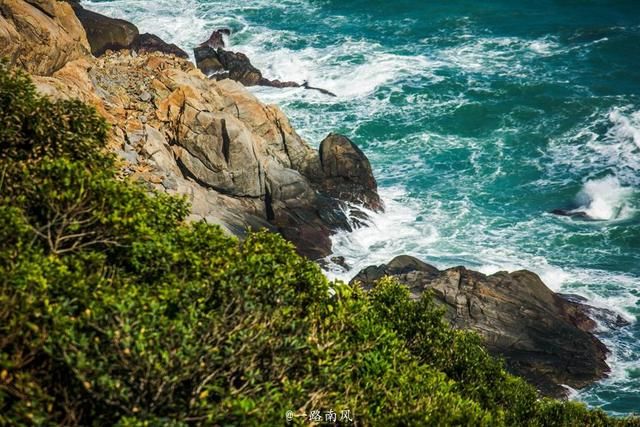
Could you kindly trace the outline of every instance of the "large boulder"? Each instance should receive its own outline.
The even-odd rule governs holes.
[[[1,0],[0,5],[0,57],[7,57],[11,65],[17,65],[29,72],[36,75],[47,76],[64,67],[67,63],[86,56],[89,51],[89,45],[84,31],[69,4],[53,0]]]
[[[134,41],[139,34],[138,28],[133,24],[124,20],[111,18],[83,8],[77,0],[71,0],[70,2],[77,16],[85,30],[91,47],[92,55],[99,56],[109,50],[127,49]]]
[[[374,177],[370,163],[365,155],[353,142],[343,135],[331,134],[321,142],[319,152],[323,175],[320,184],[323,191],[327,194],[339,199],[362,205],[377,212],[383,210],[383,204],[377,192],[377,183]]]
[[[441,271],[412,257],[398,257],[386,265],[368,267],[361,272],[351,281],[361,283],[365,288],[369,288],[382,277],[387,275],[395,277],[409,288],[412,296],[417,299],[427,290],[433,291],[434,296],[446,309],[446,317],[455,328],[474,330],[481,336],[489,351],[496,356],[504,357],[510,371],[525,378],[546,395],[559,396],[566,395],[565,385],[578,389],[584,387],[605,376],[609,371],[606,361],[607,349],[591,332],[597,326],[583,306],[567,300],[551,291],[536,274],[528,271],[500,272],[489,276],[460,267]]]

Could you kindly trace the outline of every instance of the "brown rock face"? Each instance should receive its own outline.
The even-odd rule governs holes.
[[[133,42],[139,34],[138,28],[129,22],[124,20],[111,18],[83,8],[77,0],[72,0],[71,4],[77,16],[85,30],[91,47],[91,51],[93,55],[98,56],[102,55],[108,50],[116,50],[128,48]]]
[[[547,288],[537,275],[528,271],[520,271],[512,273],[501,272],[488,276],[459,267],[441,271],[412,257],[403,256],[395,259],[386,265],[369,267],[358,274],[353,280],[361,282],[365,288],[370,288],[375,281],[386,275],[397,277],[400,282],[408,286],[413,296],[417,298],[427,289],[433,290],[435,296],[446,308],[446,317],[456,328],[471,329],[479,333],[491,353],[504,358],[510,371],[525,378],[546,395],[560,396],[566,393],[561,384],[582,388],[603,377],[610,371],[606,363],[607,349],[591,332],[595,325],[581,306],[564,299]]]
[[[324,192],[338,199],[360,204],[372,210],[377,211],[383,210],[383,205],[377,192],[377,183],[374,177],[369,161],[362,151],[349,139],[341,135],[331,134],[322,141],[320,148],[320,160],[323,172],[323,177],[321,181],[321,187]]]
[[[342,209],[342,202],[321,193],[319,185],[308,178],[321,174],[319,155],[295,133],[285,116],[277,107],[263,105],[239,83],[230,80],[214,81],[206,78],[188,62],[175,57],[158,54],[131,56],[127,50],[93,59],[71,62],[51,77],[35,79],[40,91],[55,97],[78,97],[95,105],[114,125],[113,146],[125,162],[128,173],[151,184],[156,189],[170,193],[187,195],[191,201],[194,220],[203,220],[220,225],[231,233],[242,236],[248,228],[270,228],[295,243],[301,253],[313,259],[327,256],[331,250],[330,234],[339,229],[349,229],[349,222]]]
[[[89,45],[84,31],[69,4],[51,0],[1,0],[0,5],[0,57],[7,57],[11,63],[19,66],[31,73],[37,75],[50,75],[61,68],[70,61],[84,57],[89,51]]]

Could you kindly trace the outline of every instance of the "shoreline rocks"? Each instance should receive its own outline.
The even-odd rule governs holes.
[[[19,49],[40,46],[39,31],[57,26],[59,39],[71,39],[73,34],[85,35],[81,23],[95,27],[88,38],[77,37],[77,43],[64,48],[76,49],[76,55],[62,56],[61,46],[51,45],[43,56],[27,57],[44,75],[34,77],[34,82],[41,93],[60,99],[77,98],[95,106],[113,127],[109,147],[122,158],[124,175],[143,182],[150,188],[169,193],[187,196],[192,206],[191,220],[203,220],[220,225],[230,233],[242,237],[249,228],[265,228],[278,232],[295,244],[300,253],[312,259],[324,258],[331,253],[331,235],[340,229],[351,230],[352,222],[348,216],[347,202],[380,203],[367,157],[349,141],[342,150],[331,154],[333,169],[323,168],[319,152],[307,144],[294,130],[281,110],[277,106],[263,104],[239,83],[228,79],[210,80],[171,47],[155,36],[147,34],[139,35],[135,26],[94,13],[86,12],[76,3],[77,19],[68,3],[46,0],[38,2],[65,17],[49,16],[22,0],[2,4],[10,12],[28,13],[39,18],[42,29],[10,42],[12,57],[19,57]],[[72,24],[68,34],[60,24],[65,18]],[[89,52],[89,43],[95,53],[105,53],[95,58]],[[126,46],[115,53],[109,49]],[[344,168],[354,167],[352,175]]]
[[[204,42],[194,49],[194,54],[196,65],[204,74],[213,79],[220,80],[228,78],[239,82],[246,86],[263,86],[279,88],[301,88],[318,91],[323,94],[335,97],[334,93],[324,89],[310,86],[306,81],[301,84],[291,81],[287,81],[273,80],[265,78],[260,70],[256,68],[245,54],[238,52],[233,52],[225,50],[224,36],[228,36],[232,33],[229,29],[224,28],[213,31],[208,40]]]
[[[383,204],[377,192],[377,184],[369,161],[364,153],[347,137],[337,134],[331,134],[321,142],[319,152],[323,175],[319,182],[320,186],[324,192],[338,199],[361,205],[371,210],[379,212],[384,210]]]
[[[456,267],[442,271],[413,257],[401,256],[386,264],[365,268],[353,278],[352,283],[358,282],[366,289],[370,289],[376,281],[385,276],[393,276],[408,287],[413,298],[418,298],[428,289],[434,293],[434,298],[446,308],[445,318],[456,328],[475,330],[481,337],[491,354],[505,358],[507,370],[525,378],[546,395],[557,397],[567,396],[564,385],[579,389],[605,377],[609,371],[606,361],[608,350],[593,334],[596,324],[586,306],[566,299],[547,288],[537,275],[529,271],[501,272],[488,276],[462,267]]]
[[[129,49],[138,53],[160,52],[167,54],[172,54],[178,57],[188,59],[188,54],[174,44],[165,43],[160,37],[148,33],[140,34],[137,26],[125,20],[112,18],[103,15],[84,8],[78,0],[67,0],[72,7],[85,32],[91,48],[91,53],[96,57],[104,55],[108,50],[115,51]]]
[[[219,46],[224,42],[219,42],[212,36],[208,41],[193,49],[197,67],[206,75],[211,78],[218,80],[228,78],[239,82],[246,86],[264,86],[280,88],[291,87],[301,87],[297,82],[282,82],[278,80],[270,80],[264,77],[259,69],[253,66],[248,57],[243,53],[227,51]],[[211,44],[219,47],[215,48],[211,47]],[[211,42],[212,38],[216,41]]]

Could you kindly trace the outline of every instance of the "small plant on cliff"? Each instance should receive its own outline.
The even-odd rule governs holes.
[[[93,110],[77,102],[53,102],[37,96],[27,77],[0,66],[0,425],[283,425],[290,410],[291,424],[308,425],[310,416],[335,412],[338,422],[345,414],[360,425],[556,425],[595,426],[633,424],[633,420],[616,420],[578,404],[541,399],[529,385],[505,372],[501,364],[487,355],[474,334],[449,329],[430,297],[411,302],[406,288],[385,278],[371,293],[340,283],[328,283],[316,265],[296,255],[291,245],[275,234],[253,232],[243,243],[204,223],[185,223],[188,207],[184,200],[144,190],[136,184],[117,180],[113,158],[104,151],[108,128]],[[339,425],[350,425],[345,417]]]

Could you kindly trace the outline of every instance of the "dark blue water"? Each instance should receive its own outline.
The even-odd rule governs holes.
[[[303,1],[119,0],[87,3],[106,14],[129,18],[145,31],[150,31],[189,50],[219,26],[232,27],[231,48],[247,53],[269,78],[303,81],[337,92],[337,100],[304,90],[253,90],[262,100],[280,104],[301,134],[313,145],[331,131],[344,132],[369,154],[388,208],[384,215],[374,215],[371,227],[335,237],[336,252],[357,269],[407,252],[444,268],[460,264],[486,272],[526,268],[537,272],[552,289],[584,295],[595,305],[614,309],[635,323],[615,332],[603,326],[599,335],[611,349],[612,376],[574,397],[615,414],[640,412],[640,329],[635,321],[640,312],[640,14],[640,1],[589,0],[520,2],[508,1]],[[572,220],[547,213],[557,208],[582,210],[595,221]],[[347,280],[352,273],[329,272]]]

